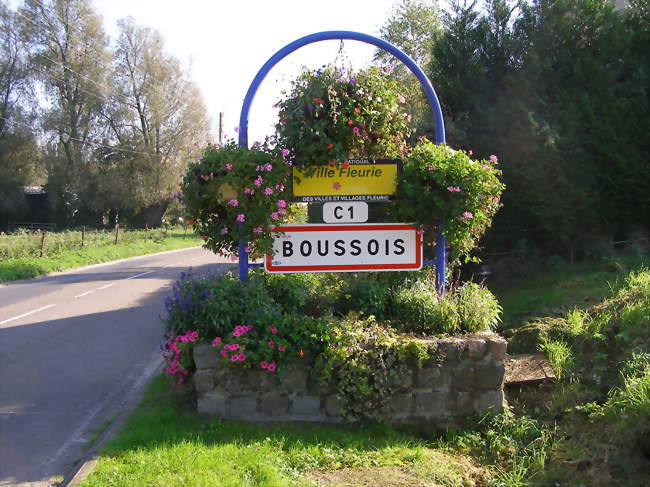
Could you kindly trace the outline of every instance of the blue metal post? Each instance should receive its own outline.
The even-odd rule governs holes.
[[[441,108],[436,94],[429,80],[419,66],[407,55],[397,47],[379,38],[366,34],[350,31],[325,31],[308,35],[290,43],[275,53],[260,69],[248,89],[241,109],[239,124],[239,147],[248,147],[248,118],[253,99],[261,83],[272,68],[281,60],[299,48],[312,43],[327,40],[354,40],[373,45],[390,53],[404,63],[420,82],[430,105],[432,114],[435,121],[436,143],[445,144],[445,131]],[[445,239],[441,232],[440,224],[436,230],[437,253],[436,260],[437,287],[439,292],[444,292],[445,278]],[[248,256],[242,257],[243,245],[240,241],[240,280],[246,280],[248,268]],[[246,264],[241,264],[244,259]]]
[[[246,242],[242,240],[239,240],[238,247],[238,254],[239,260],[238,265],[239,277],[240,281],[248,281],[248,266],[249,268],[248,259],[248,254],[249,253],[245,252]]]

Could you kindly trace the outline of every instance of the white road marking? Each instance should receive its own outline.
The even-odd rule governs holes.
[[[149,274],[155,272],[152,270],[150,271],[145,272],[135,275],[131,276],[126,278],[126,280],[135,278]]]
[[[91,290],[86,292],[75,296],[75,298],[83,297],[90,294],[94,292],[94,290]]]
[[[110,283],[101,287],[94,289],[97,290],[102,290],[110,287],[115,285],[114,281],[113,283]]]
[[[14,317],[8,319],[0,322],[0,325],[16,320],[21,318],[38,312],[49,308],[55,306],[55,304],[50,304],[31,311]]]

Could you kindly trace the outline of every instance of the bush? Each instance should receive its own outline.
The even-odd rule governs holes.
[[[275,303],[264,287],[255,282],[247,283],[241,282],[229,272],[216,278],[206,277],[195,277],[191,271],[187,273],[182,273],[180,278],[173,286],[172,296],[166,298],[165,304],[168,315],[166,320],[167,330],[170,335],[180,335],[190,330],[197,331],[203,340],[224,335],[238,325],[247,324],[259,325],[266,323],[273,316],[278,314]]]
[[[494,295],[486,288],[475,283],[469,282],[464,284],[457,289],[455,298],[457,306],[460,321],[463,330],[472,333],[486,330],[495,329],[500,320],[500,316],[502,309]]]

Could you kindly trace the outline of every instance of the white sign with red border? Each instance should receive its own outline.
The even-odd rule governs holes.
[[[321,224],[284,225],[277,227],[278,234],[274,239],[273,255],[266,255],[264,265],[266,271],[271,273],[326,272],[402,271],[413,271],[422,268],[423,257],[421,236],[412,224],[392,223],[356,224],[351,225]]]

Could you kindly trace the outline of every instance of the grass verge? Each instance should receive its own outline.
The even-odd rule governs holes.
[[[466,455],[436,447],[413,433],[401,432],[387,426],[355,426],[308,424],[251,424],[200,418],[192,411],[191,396],[187,388],[172,387],[162,375],[153,381],[133,415],[128,420],[120,433],[103,451],[93,473],[80,484],[84,487],[114,485],[145,486],[212,485],[237,486],[380,485],[389,487],[404,486],[449,486],[480,485],[480,479],[485,477],[485,469]]]
[[[193,234],[179,230],[168,232],[167,236],[155,239],[151,238],[120,243],[80,249],[63,251],[54,256],[10,258],[0,261],[0,283],[21,279],[33,278],[37,276],[82,266],[113,261],[125,258],[184,248],[197,246],[203,243]]]

